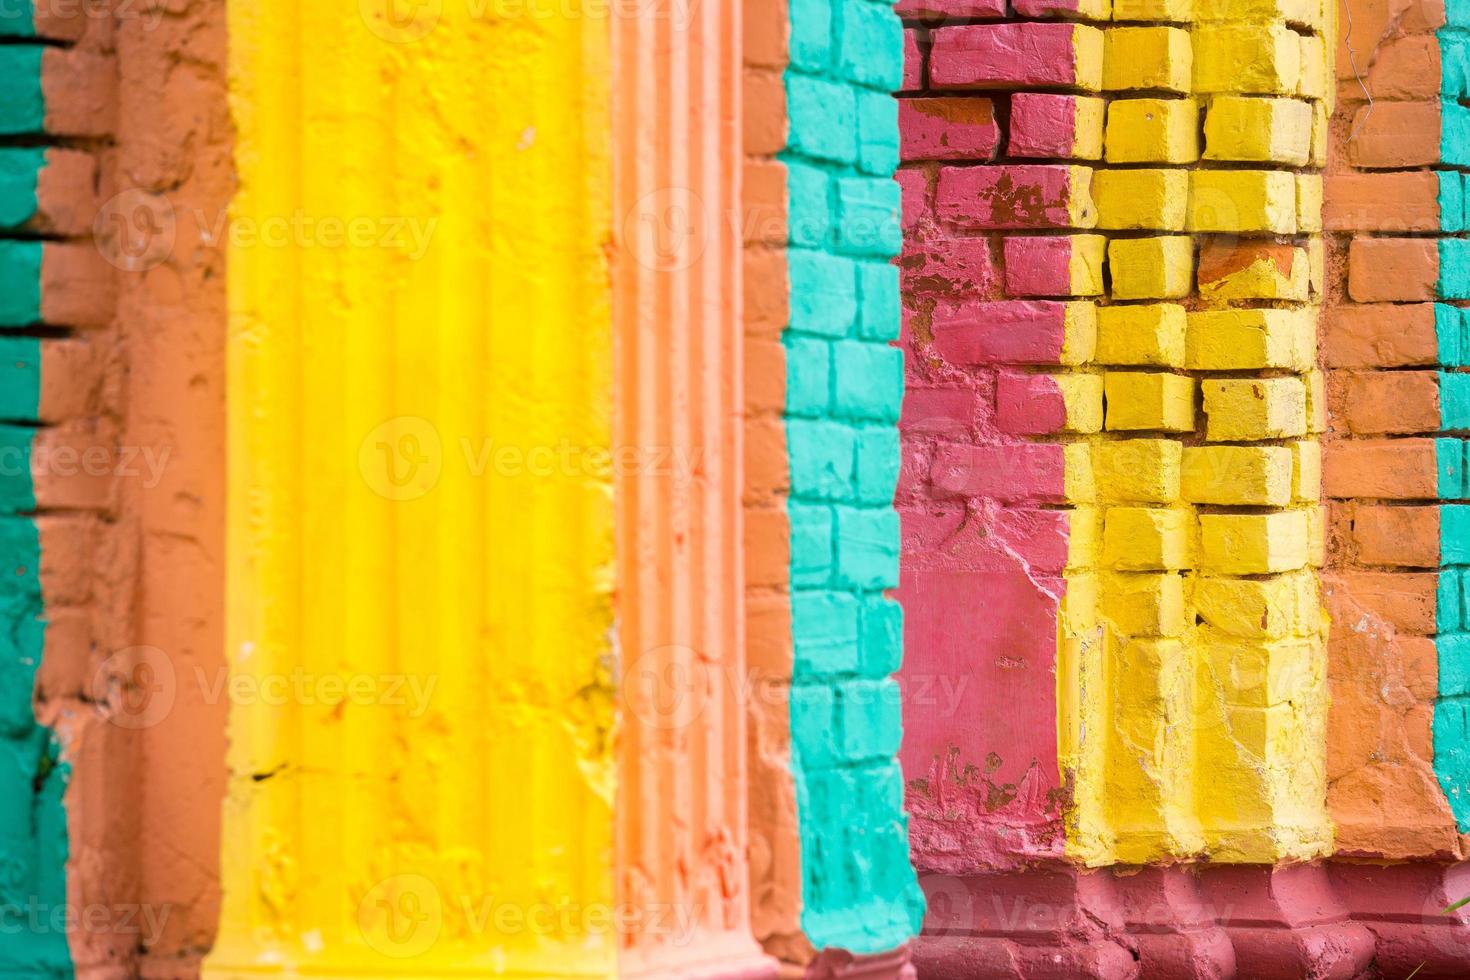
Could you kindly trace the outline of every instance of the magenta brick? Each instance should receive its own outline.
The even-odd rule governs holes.
[[[993,532],[1004,541],[1007,551],[1022,559],[1034,572],[1060,574],[1066,569],[1068,559],[1069,517],[1067,511],[1008,508],[996,511]]]
[[[1064,22],[1051,23],[1016,23],[944,27],[933,31],[929,58],[929,80],[932,88],[1043,87],[1070,87],[1078,84],[1073,24]]]
[[[917,90],[924,88],[924,59],[919,36],[919,30],[907,28],[904,32],[903,65],[903,90]]]
[[[895,6],[896,13],[904,20],[937,20],[955,18],[1004,18],[1007,14],[1005,0],[900,0]]]
[[[1014,5],[1016,13],[1022,17],[1044,18],[1059,15],[1070,15],[1076,13],[1080,5],[1078,0],[1015,0]]]
[[[939,172],[936,194],[936,215],[940,221],[957,228],[973,230],[1048,228],[1064,229],[1071,226],[1072,168],[1066,165],[1023,164],[1019,165],[996,165],[964,168],[944,167]]]
[[[940,239],[918,240],[909,239],[904,242],[900,260],[901,289],[905,295],[934,293],[953,294],[959,291],[976,298],[991,297],[1000,298],[1000,275],[991,253],[991,243],[985,239]]]
[[[936,160],[987,160],[994,157],[999,141],[999,129],[995,118],[993,102],[987,98],[965,97],[900,99],[898,119],[901,142],[901,158],[906,161],[931,159]]]
[[[1002,372],[996,382],[996,422],[1001,431],[1017,435],[1043,435],[1060,431],[1066,423],[1066,410],[1061,391],[1055,379],[1047,375],[1022,374],[1015,372]]]
[[[924,170],[914,169],[899,169],[894,176],[900,186],[901,196],[901,225],[906,239],[927,219],[931,219],[928,189],[928,175]]]
[[[991,498],[1006,502],[1032,500],[1060,502],[1064,497],[1065,469],[1063,447],[1059,445],[1022,443],[999,446],[978,446],[949,443],[938,446],[931,463],[930,478],[937,497],[957,497],[974,496]]]
[[[1046,297],[1067,296],[1071,294],[1071,240],[1065,237],[1046,236],[1042,237],[1007,237],[1004,243],[1005,285],[1007,294],[1017,297]]]
[[[907,434],[918,437],[930,435],[945,435],[952,440],[960,438],[974,426],[976,420],[977,392],[969,388],[930,388],[908,387],[904,393],[900,426]]]
[[[1044,93],[1019,93],[1012,96],[1011,105],[1008,151],[1012,156],[1054,158],[1071,156],[1074,150],[1076,119],[1075,96]]]
[[[981,302],[965,300],[939,300],[931,314],[931,329],[936,350],[952,364],[1020,364],[1059,365],[1064,342],[1067,303],[1052,301],[1020,301]]]

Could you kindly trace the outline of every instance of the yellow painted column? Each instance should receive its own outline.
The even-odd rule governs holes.
[[[285,0],[230,0],[231,82],[240,188],[230,223],[228,642],[232,702],[221,937],[204,970],[209,978],[248,976],[610,976],[614,969],[612,798],[610,370],[607,20],[553,7],[508,17],[472,0],[416,5]]]

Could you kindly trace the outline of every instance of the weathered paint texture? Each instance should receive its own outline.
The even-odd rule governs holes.
[[[596,912],[613,904],[614,688],[609,270],[608,19],[565,10],[534,18],[493,18],[461,0],[391,19],[383,8],[246,0],[229,5],[231,103],[237,128],[235,225],[262,235],[229,247],[228,659],[235,682],[356,680],[358,695],[256,700],[231,712],[220,937],[203,973],[216,978],[264,974],[426,977],[442,972],[548,976],[607,976],[616,969],[616,937]],[[292,216],[369,224],[369,242],[334,243]],[[474,911],[505,905],[526,911],[526,920]],[[573,914],[532,918],[528,909],[550,906]]]
[[[795,0],[790,5],[789,59],[783,76],[788,129],[783,153],[787,193],[789,316],[783,337],[786,371],[784,432],[789,463],[790,593],[793,654],[789,723],[801,849],[801,928],[811,945],[871,955],[900,946],[917,932],[923,906],[911,868],[901,772],[895,756],[903,733],[898,685],[891,677],[902,658],[902,609],[884,591],[898,586],[899,522],[893,504],[899,462],[897,425],[903,389],[903,352],[891,344],[899,332],[898,271],[891,262],[901,245],[899,187],[891,178],[898,161],[897,106],[890,93],[902,86],[903,38],[899,21],[881,0]]]
[[[736,129],[741,66],[735,0],[718,0],[693,7],[689,22],[673,26],[666,18],[619,17],[612,23],[613,213],[623,217],[613,228],[614,420],[615,460],[639,454],[638,465],[619,464],[615,473],[617,580],[615,604],[622,675],[618,739],[617,878],[620,905],[643,912],[651,926],[619,934],[618,976],[775,978],[777,963],[763,954],[751,931],[746,810],[745,623],[741,466],[743,377],[739,291],[742,227],[720,217],[737,212],[740,166]],[[678,931],[653,925],[662,910],[681,910]]]

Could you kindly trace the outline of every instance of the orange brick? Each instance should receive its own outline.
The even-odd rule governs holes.
[[[785,348],[779,339],[763,337],[749,337],[744,340],[745,366],[745,395],[744,410],[749,416],[766,415],[780,415],[785,405]]]
[[[1349,160],[1353,166],[1364,168],[1391,168],[1423,166],[1438,162],[1440,153],[1440,108],[1437,101],[1417,102],[1383,102],[1360,108],[1354,116],[1352,127],[1358,133],[1348,144]]]
[[[777,69],[783,69],[787,63],[786,35],[788,22],[786,0],[745,0],[743,19],[743,36],[742,57],[746,65]]]
[[[784,508],[777,506],[749,507],[745,508],[746,535],[745,574],[747,587],[785,588],[790,578],[789,525]]]
[[[1432,573],[1345,571],[1327,582],[1328,589],[1343,589],[1351,601],[1404,634],[1430,635],[1436,632],[1436,606],[1437,576]]]
[[[1384,372],[1349,372],[1333,371],[1328,378],[1330,403],[1335,422],[1345,423],[1347,430],[1355,434],[1412,434],[1437,432],[1440,426],[1438,376],[1432,371]]]
[[[1433,35],[1425,33],[1399,37],[1384,37],[1376,41],[1372,49],[1372,65],[1367,74],[1367,87],[1375,100],[1414,101],[1428,101],[1438,97],[1441,77],[1441,53],[1439,44]],[[1362,99],[1362,92],[1355,82],[1349,87],[1348,98]],[[1345,68],[1351,73],[1351,61],[1338,66],[1340,71]]]
[[[1437,567],[1439,560],[1439,508],[1435,506],[1398,506],[1369,505],[1356,507],[1351,526],[1358,562],[1368,565],[1427,568]]]
[[[743,73],[742,88],[744,106],[742,111],[744,151],[747,155],[773,155],[785,148],[787,133],[785,99],[782,73],[775,71],[748,70]]]
[[[1326,447],[1323,456],[1323,489],[1326,496],[1339,499],[1360,498],[1391,500],[1437,499],[1438,479],[1434,439],[1397,439],[1393,440],[1372,440],[1334,441]]]
[[[1328,307],[1323,318],[1321,350],[1325,366],[1341,368],[1392,367],[1436,364],[1438,355],[1434,310],[1431,304],[1415,305],[1375,304],[1357,306],[1345,305]]]
[[[788,283],[784,250],[758,247],[744,249],[743,263],[744,269],[743,294],[745,331],[748,336],[779,337],[788,322]]]
[[[1323,205],[1324,228],[1329,231],[1439,231],[1438,180],[1433,172],[1334,174],[1326,178]]]
[[[787,240],[787,176],[784,164],[774,160],[747,160],[743,169],[741,233],[746,244],[758,243],[783,246]]]
[[[1432,239],[1382,238],[1355,238],[1350,245],[1348,290],[1351,298],[1358,302],[1403,301],[1422,301],[1435,299],[1438,276],[1438,256],[1436,242]]]

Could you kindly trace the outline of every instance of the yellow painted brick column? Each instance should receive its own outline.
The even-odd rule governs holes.
[[[466,0],[420,5],[410,17],[400,5],[230,0],[231,74],[240,184],[230,237],[228,654],[233,683],[261,695],[232,701],[221,935],[205,976],[609,976],[614,972],[612,840],[611,532],[609,279],[603,249],[609,235],[607,21],[566,11],[530,18],[482,18]]]
[[[1322,295],[1321,180],[1330,92],[1324,32],[1331,8],[1289,0],[1119,0],[1111,16],[1134,24],[1105,27],[1102,88],[1107,98],[1102,157],[1090,183],[1099,232],[1108,237],[1108,293],[1098,304],[1096,354],[1076,371],[1101,376],[1106,400],[1102,432],[1077,438],[1069,457],[1069,490],[1073,490],[1072,557],[1063,640],[1062,746],[1075,788],[1067,844],[1088,864],[1131,863],[1200,856],[1219,861],[1267,862],[1325,854],[1332,836],[1325,810],[1325,628],[1316,579],[1324,555],[1317,434],[1324,428],[1321,376],[1315,368],[1317,311]]]

